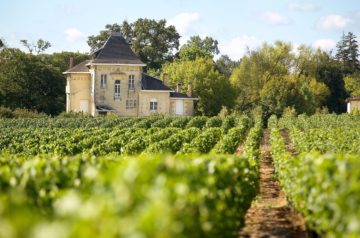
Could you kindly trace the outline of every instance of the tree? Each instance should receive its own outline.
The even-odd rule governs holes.
[[[180,59],[185,60],[194,60],[198,57],[208,57],[212,58],[219,53],[218,45],[218,41],[214,39],[211,37],[205,37],[205,39],[201,39],[201,37],[197,35],[198,36],[193,36],[180,48],[179,55]]]
[[[169,60],[172,60],[174,56],[173,53],[174,49],[178,49],[180,36],[174,26],[166,26],[166,20],[159,20],[159,21],[148,19],[139,18],[139,19],[132,23],[125,21],[120,25],[115,23],[111,25],[109,24],[105,26],[105,30],[101,31],[99,35],[88,37],[88,44],[93,51],[101,47],[112,32],[116,32],[122,34],[130,44],[134,51],[144,63],[146,63],[149,68],[159,69],[163,63]]]
[[[348,75],[344,78],[345,86],[347,93],[351,96],[356,96],[360,95],[360,73],[356,73],[352,75]]]
[[[65,109],[65,95],[64,91],[65,85],[65,79],[59,69],[49,64],[39,56],[25,53],[17,49],[9,48],[0,51],[0,105],[14,109],[15,108],[23,108],[43,112],[54,115],[59,113]]]
[[[31,55],[34,51],[37,54],[43,53],[45,50],[51,47],[51,43],[40,38],[36,43],[30,43],[26,40],[20,40],[20,41],[28,50]]]
[[[216,66],[219,71],[227,78],[229,78],[234,68],[238,67],[238,66],[240,63],[240,61],[235,61],[231,60],[229,56],[227,55],[221,55],[219,59],[216,62]]]
[[[360,63],[358,58],[359,56],[358,41],[357,43],[356,36],[351,32],[350,32],[346,35],[343,33],[342,39],[337,43],[337,52],[335,57],[337,61],[341,63],[342,67],[342,71],[346,74],[350,74],[355,73],[355,72],[360,70]]]
[[[5,44],[4,40],[0,38],[0,49],[5,48]]]
[[[236,90],[237,97],[236,102],[236,109],[243,111],[249,111],[259,106],[263,109],[267,116],[272,114],[281,115],[283,111],[286,107],[294,107],[298,113],[314,113],[316,108],[322,106],[329,93],[328,89],[325,84],[317,81],[315,77],[306,73],[298,73],[308,69],[302,69],[302,64],[305,60],[297,58],[292,52],[292,45],[281,42],[276,42],[274,46],[264,44],[261,49],[252,52],[247,56],[243,57],[241,63],[233,72],[230,78],[231,83]]]
[[[360,70],[360,63],[358,58],[359,56],[358,41],[357,43],[356,36],[351,32],[349,32],[347,36],[345,38],[346,43],[348,47],[349,60],[348,65],[349,68],[352,73],[353,71],[353,73],[359,70]]]
[[[54,53],[50,55],[46,55],[44,56],[48,63],[54,66],[54,67],[58,67],[60,70],[60,72],[63,72],[69,69],[70,58],[73,58],[73,62],[74,66],[84,61],[85,60],[90,59],[90,56],[87,54],[76,52],[60,52],[58,53]]]
[[[178,83],[180,83],[182,92],[186,92],[188,83],[192,83],[193,87],[193,96],[198,97],[199,99],[196,109],[198,113],[211,116],[218,114],[223,106],[229,108],[233,107],[234,95],[233,90],[228,79],[227,79],[217,71],[214,62],[209,58],[198,58],[193,61],[188,60],[176,61],[172,63],[165,64],[163,67],[163,72],[168,74],[168,82],[169,86],[175,88]]]
[[[334,112],[339,113],[345,112],[346,108],[345,101],[347,95],[344,84],[343,75],[343,71],[342,66],[340,62],[334,59],[331,53],[322,51],[320,49],[313,51],[310,47],[302,46],[298,48],[299,54],[297,61],[296,73],[303,75],[315,78],[317,82],[324,83],[328,87],[329,91],[329,95],[324,102],[322,106],[326,106],[330,112]]]

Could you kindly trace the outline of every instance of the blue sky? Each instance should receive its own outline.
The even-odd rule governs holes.
[[[227,54],[234,59],[240,58],[244,53],[247,46],[254,49],[264,42],[272,43],[276,40],[280,40],[293,43],[293,45],[305,44],[328,50],[332,49],[340,38],[343,32],[351,31],[360,38],[360,0],[320,0],[316,1],[286,0],[180,0],[125,1],[121,0],[32,0],[1,0],[0,5],[1,12],[0,17],[0,37],[4,39],[8,46],[22,48],[19,40],[24,39],[32,41],[42,38],[51,42],[53,46],[46,52],[72,51],[89,52],[86,42],[87,36],[97,34],[108,23],[120,23],[124,20],[133,21],[139,18],[166,19],[168,23],[174,25],[182,36],[181,43],[185,42],[192,35],[211,36],[218,40],[221,54]]]

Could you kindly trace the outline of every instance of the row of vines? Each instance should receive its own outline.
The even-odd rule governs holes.
[[[277,175],[288,197],[298,210],[304,215],[307,222],[317,233],[326,237],[358,237],[360,233],[360,211],[359,207],[360,201],[360,145],[359,141],[360,129],[360,117],[345,115],[316,115],[309,117],[305,116],[293,117],[285,117],[278,120],[274,117],[270,118],[269,123],[271,130],[271,139],[272,153]],[[290,145],[288,140],[283,133],[289,133]]]
[[[0,150],[0,237],[158,237],[235,237],[243,224],[246,211],[258,192],[258,167],[259,145],[262,132],[260,119],[255,122],[247,116],[228,116],[224,118],[214,117],[183,117],[117,118],[75,119],[5,120],[0,121]],[[241,156],[234,154],[239,144],[243,144],[244,150]]]

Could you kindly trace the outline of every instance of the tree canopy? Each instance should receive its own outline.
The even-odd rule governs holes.
[[[182,92],[186,92],[188,83],[192,83],[193,89],[193,96],[198,97],[199,100],[196,108],[197,112],[206,115],[214,115],[218,114],[223,106],[230,108],[233,106],[234,93],[228,80],[218,72],[214,63],[211,58],[204,58],[200,57],[195,59],[194,61],[189,60],[177,61],[164,65],[163,72],[168,74],[168,82],[169,86],[175,88],[178,83],[180,83]]]
[[[57,114],[64,110],[65,106],[65,95],[64,91],[65,85],[65,79],[58,68],[46,62],[39,56],[25,53],[17,49],[10,48],[6,48],[0,52],[0,105],[8,107],[13,109],[18,108],[22,108],[44,112],[48,114]]]
[[[356,72],[360,70],[359,51],[359,46],[355,36],[352,32],[348,32],[346,36],[343,32],[342,38],[337,44],[337,48],[336,59],[341,63],[343,71],[346,74],[351,74]]]
[[[301,65],[301,60],[304,56],[301,54],[297,58],[292,51],[292,45],[281,42],[276,42],[273,47],[265,43],[260,50],[250,52],[250,55],[243,57],[240,65],[232,73],[230,80],[236,91],[237,96],[236,103],[236,108],[241,111],[249,111],[260,105],[268,115],[273,114],[280,115],[286,107],[294,107],[298,113],[311,113],[315,112],[316,108],[322,106],[329,94],[329,91],[325,84],[316,80],[314,76],[304,73],[307,68]]]
[[[41,39],[38,39],[36,43],[30,43],[26,40],[20,40],[20,41],[28,50],[31,54],[34,52],[37,54],[43,53],[45,50],[51,47],[51,43],[40,38]]]
[[[89,36],[88,40],[88,44],[93,51],[101,47],[110,34],[114,32],[121,33],[128,41],[134,51],[144,63],[146,63],[148,67],[157,69],[161,68],[161,65],[167,61],[171,61],[174,57],[173,52],[178,49],[180,36],[174,26],[166,26],[166,20],[162,20],[156,21],[157,20],[139,18],[135,22],[131,23],[125,21],[120,25],[116,23],[111,25],[111,24],[106,25],[104,30],[100,31],[99,35],[93,36]]]
[[[208,36],[203,39],[202,40],[200,36],[196,35],[197,36],[192,36],[187,42],[187,43],[182,46],[179,51],[179,55],[180,59],[185,60],[194,60],[199,57],[208,57],[212,58],[219,53],[218,45],[218,41]]]

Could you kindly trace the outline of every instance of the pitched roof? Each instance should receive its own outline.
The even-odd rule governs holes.
[[[197,99],[197,98],[190,96],[187,95],[187,94],[176,92],[170,92],[170,98],[182,98],[193,99]]]
[[[346,99],[346,102],[355,101],[360,101],[360,95],[358,96],[354,96]]]
[[[141,90],[149,90],[166,91],[173,91],[172,89],[165,85],[164,85],[162,80],[155,78],[143,73],[142,75],[141,84]]]
[[[86,65],[90,62],[90,60],[86,60],[82,62],[69,69],[65,72],[64,73],[64,74],[69,73],[89,73],[89,69]]]
[[[145,65],[136,55],[132,50],[129,45],[124,38],[124,37],[117,33],[112,33],[102,47],[92,53],[95,58],[90,63],[111,64],[136,64]]]

